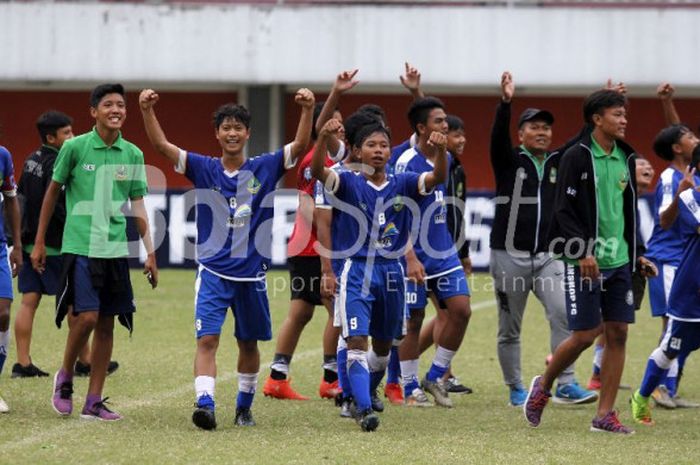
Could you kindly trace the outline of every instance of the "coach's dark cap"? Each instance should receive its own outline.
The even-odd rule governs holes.
[[[518,121],[518,127],[520,128],[525,122],[537,120],[546,122],[548,124],[553,124],[554,120],[553,115],[549,111],[532,108],[526,108],[521,115]]]

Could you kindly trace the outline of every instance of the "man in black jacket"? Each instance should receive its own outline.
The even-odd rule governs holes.
[[[564,150],[575,142],[575,138],[562,148],[549,152],[552,138],[553,115],[547,111],[529,108],[524,111],[518,121],[519,146],[513,148],[510,135],[511,103],[515,88],[511,74],[505,71],[501,77],[502,98],[498,106],[491,136],[490,157],[496,181],[496,213],[490,239],[491,254],[490,263],[499,310],[498,355],[505,383],[510,389],[510,405],[517,406],[524,404],[527,392],[522,384],[520,358],[520,336],[523,316],[529,294],[533,292],[543,305],[550,325],[550,347],[552,352],[569,336],[563,292],[563,265],[549,253],[547,237],[555,193],[559,161]],[[559,373],[555,401],[559,403],[585,403],[595,401],[598,395],[579,386],[574,377],[574,369],[572,364]]]
[[[596,417],[592,421],[591,430],[629,435],[633,431],[620,423],[614,410],[614,404],[624,365],[628,323],[634,323],[634,306],[631,275],[636,264],[644,273],[655,275],[655,268],[646,258],[637,256],[637,210],[634,149],[623,142],[626,129],[626,98],[620,93],[606,89],[592,93],[584,102],[584,120],[592,129],[592,133],[583,137],[580,143],[567,150],[561,160],[554,206],[554,217],[550,234],[552,251],[561,255],[565,263],[565,295],[569,328],[573,333],[556,349],[544,375],[533,378],[524,411],[529,426],[538,427],[555,377],[593,343],[601,331],[605,336],[605,349],[602,362],[600,400]]]

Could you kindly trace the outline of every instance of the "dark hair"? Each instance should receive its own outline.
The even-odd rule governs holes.
[[[229,119],[240,122],[242,124],[248,129],[250,128],[251,115],[245,106],[237,104],[229,103],[220,106],[213,114],[213,124],[217,130],[225,120]]]
[[[656,154],[663,159],[669,161],[673,160],[674,156],[672,146],[678,142],[682,136],[691,131],[687,126],[680,124],[674,124],[661,130],[654,139],[653,145],[653,149]]]
[[[36,122],[36,126],[42,141],[42,143],[47,143],[47,136],[50,135],[55,137],[58,129],[59,129],[72,125],[72,119],[67,115],[61,112],[50,110],[40,115]]]
[[[114,93],[120,94],[121,96],[125,98],[125,91],[123,85],[116,83],[112,84],[102,84],[95,87],[91,93],[90,98],[90,106],[96,109],[100,102],[106,95]]]
[[[354,146],[359,130],[366,126],[378,123],[383,124],[383,123],[374,113],[357,110],[357,111],[344,120],[345,136],[350,146]]]
[[[454,115],[447,115],[446,119],[448,126],[448,131],[464,130],[465,128],[464,123],[462,119]]]
[[[357,112],[365,113],[370,114],[375,116],[387,127],[387,119],[386,114],[382,107],[378,105],[369,103],[371,104],[364,104],[358,108]]]
[[[616,91],[607,89],[602,89],[589,95],[584,102],[583,111],[584,121],[591,126],[593,125],[593,115],[597,114],[602,115],[605,110],[609,108],[624,107],[627,105],[627,98],[622,94]]]
[[[376,133],[382,133],[386,135],[389,141],[391,141],[391,137],[389,129],[384,126],[381,121],[375,120],[374,122],[365,125],[359,128],[356,134],[354,143],[354,147],[360,148],[365,140],[373,134]]]
[[[419,133],[417,128],[418,124],[426,124],[431,111],[437,108],[444,109],[444,105],[442,101],[434,97],[425,97],[414,100],[410,106],[408,112],[408,117],[411,127],[415,133]]]
[[[317,122],[320,115],[322,111],[325,101],[315,102],[312,123],[312,127],[311,136],[312,140],[317,140],[318,136],[316,129]],[[333,110],[337,112],[337,107]]]

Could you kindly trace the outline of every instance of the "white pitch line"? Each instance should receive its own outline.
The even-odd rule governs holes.
[[[72,421],[68,418],[64,419],[65,423],[53,428],[43,430],[36,434],[26,437],[19,441],[9,444],[3,444],[2,449],[4,453],[11,450],[20,449],[57,438],[61,436],[65,436],[66,432],[93,425],[93,422],[73,417],[74,421]],[[176,389],[158,394],[150,395],[148,400],[134,400],[121,403],[119,410],[128,411],[137,408],[147,407],[157,405],[167,400],[181,396],[190,391],[193,391],[193,381]],[[294,355],[294,360],[304,359],[310,356],[319,354],[323,351],[319,348],[302,352]],[[231,372],[217,377],[217,383],[230,381],[236,377],[236,373]],[[47,404],[47,411],[50,411],[50,406]]]
[[[474,303],[471,306],[471,311],[484,309],[495,305],[497,303],[495,299]]]

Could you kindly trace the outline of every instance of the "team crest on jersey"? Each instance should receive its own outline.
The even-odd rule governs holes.
[[[254,176],[247,182],[247,190],[252,194],[257,194],[261,188],[261,184],[259,180]]]
[[[393,207],[394,211],[398,212],[402,210],[404,205],[402,197],[398,194],[394,199],[393,203]]]
[[[625,173],[622,173],[622,175],[619,181],[619,186],[621,190],[625,190],[626,187],[628,183],[628,179],[626,171]]]
[[[127,171],[126,166],[122,165],[116,169],[115,174],[115,179],[118,181],[123,181],[127,179]]]
[[[556,167],[552,167],[550,170],[549,177],[549,182],[553,184],[556,183],[557,173],[557,169]]]
[[[96,168],[95,164],[83,164],[82,167],[85,171],[93,172]]]
[[[307,167],[304,169],[303,176],[306,181],[310,181],[312,179],[311,168],[309,167]]]
[[[359,205],[359,206],[363,211],[367,211],[367,206],[364,202],[360,202]]]
[[[220,194],[221,190],[221,187],[217,185],[213,185],[211,188],[211,190],[215,192],[219,192]]]

